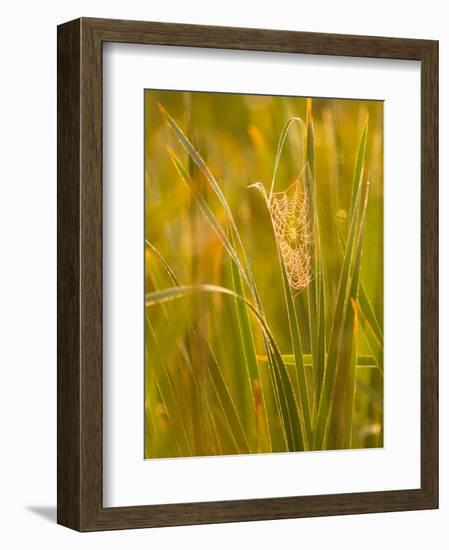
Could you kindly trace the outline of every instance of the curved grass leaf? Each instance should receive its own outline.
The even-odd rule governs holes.
[[[291,117],[287,122],[284,127],[282,131],[278,142],[273,173],[268,200],[270,201],[274,191],[274,187],[279,167],[279,165],[282,154],[285,144],[286,139],[293,124],[298,124],[301,130],[305,133],[305,127],[304,123],[302,119],[298,117]]]

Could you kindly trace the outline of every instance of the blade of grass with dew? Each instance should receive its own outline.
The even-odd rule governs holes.
[[[333,418],[338,420],[337,424],[338,428],[335,432],[336,436],[337,448],[345,449],[351,446],[353,414],[356,386],[356,368],[358,328],[358,313],[357,298],[358,298],[363,246],[366,220],[366,213],[368,201],[369,184],[367,184],[365,200],[360,225],[360,235],[357,247],[354,268],[354,273],[349,297],[350,303],[348,306],[347,318],[345,328],[345,337],[346,345],[343,350],[342,364],[349,364],[349,369],[339,369],[337,373],[337,378],[336,385],[343,388],[341,404],[335,399],[334,406]]]
[[[355,188],[362,175],[366,152],[368,129],[368,116],[367,116],[361,135],[358,148],[355,167],[351,198],[350,213],[351,217],[354,208],[355,194]],[[383,346],[383,334],[377,319],[373,308],[362,283],[360,287],[359,297],[358,300],[361,314],[366,318],[382,348]],[[345,245],[344,240],[341,234],[341,229],[339,229],[339,242],[340,250],[343,251]]]
[[[201,210],[220,240],[231,259],[231,264],[233,271],[233,279],[238,286],[237,293],[243,295],[239,290],[243,291],[243,278],[246,282],[250,289],[252,286],[238,257],[233,244],[226,234],[205,200],[197,191],[190,178],[176,154],[169,148],[167,148],[171,160],[181,178],[191,190],[194,197],[197,201]],[[252,381],[255,377],[257,369],[257,361],[252,362],[255,355],[254,343],[249,322],[239,315],[247,315],[246,308],[244,313],[239,312],[239,308],[244,307],[239,304],[237,307],[237,312],[240,325],[241,334],[244,339],[243,343],[245,356],[248,362],[251,391],[253,394]],[[264,405],[264,410],[265,422],[268,426],[269,439],[271,440],[274,435],[272,432],[274,428],[268,419]],[[258,372],[256,378],[260,378]]]
[[[365,322],[367,330],[366,334],[372,350],[379,348],[381,351],[383,348],[383,342],[384,340],[383,333],[372,305],[366,293],[363,282],[360,282],[358,301],[358,305],[360,317]],[[340,253],[343,254],[343,250],[345,246],[344,241],[341,235],[341,230],[339,227],[339,236],[338,241]]]
[[[368,297],[364,288],[363,284],[360,285],[358,301],[360,310],[363,315],[364,316],[380,346],[383,348],[383,332],[378,321],[376,316],[372,305]]]
[[[268,438],[270,451],[272,449],[270,429],[267,416],[265,396],[259,371],[259,366],[257,362],[255,345],[251,326],[247,308],[240,300],[234,299],[235,304],[241,340],[250,387],[256,418],[256,423],[258,420],[257,416],[258,412],[256,391],[260,388],[262,400],[262,412],[263,420]],[[243,296],[245,295],[241,274],[235,263],[231,260],[231,273],[234,293]],[[232,232],[231,237],[232,242]]]
[[[364,167],[365,162],[366,150],[368,131],[368,124],[369,118],[367,114],[364,124],[359,142],[356,159],[352,189],[351,193],[350,214],[349,219],[351,220],[353,216],[354,210],[356,206],[356,199],[359,187],[361,183]]]
[[[303,361],[303,356],[298,323],[293,297],[289,283],[284,261],[278,248],[279,261],[281,265],[282,277],[284,289],[284,295],[291,339],[295,358],[296,370],[298,376],[299,390],[299,414],[304,445],[305,450],[310,450],[313,439],[312,432],[310,410],[309,397],[307,388],[306,373]]]
[[[354,207],[351,218],[346,248],[338,287],[336,304],[333,319],[329,343],[328,357],[325,369],[317,416],[314,448],[324,450],[327,444],[330,418],[333,408],[333,397],[342,344],[343,334],[347,315],[349,296],[353,275],[354,257],[358,239],[360,235],[359,227],[360,221],[359,210],[361,190],[361,178],[357,183],[357,190]]]
[[[316,384],[315,396],[320,396],[324,373],[326,346],[326,314],[324,268],[323,262],[316,192],[315,143],[312,109],[312,98],[307,99],[305,152],[306,164],[306,181],[309,180],[307,187],[311,198],[315,247],[314,254],[314,266],[315,276],[309,287],[310,319],[311,349],[314,356]],[[318,405],[318,398],[316,398],[314,407]]]
[[[159,102],[158,107],[169,127],[185,150],[203,175],[216,195],[226,214],[231,228],[233,232],[243,256],[245,269],[242,274],[247,281],[254,301],[260,313],[263,314],[263,309],[252,272],[240,235],[231,210],[223,193],[220,186],[213,176],[206,163],[176,122]]]
[[[380,374],[383,378],[383,334],[362,282],[359,282],[361,265],[359,267],[355,283],[358,287],[352,288],[351,299],[356,301],[349,310],[349,321],[354,323],[360,320],[369,346],[374,353]],[[343,388],[343,402],[335,405],[333,416],[334,420],[333,431],[337,448],[346,448],[351,445],[353,414],[356,386],[355,361],[354,350],[352,350],[353,355],[350,361],[350,375],[347,384],[343,378],[342,373],[338,376],[340,380],[336,381],[337,388]],[[360,138],[354,172],[351,197],[350,213],[352,217],[355,207],[355,198],[362,179],[364,168],[368,135],[368,116],[367,114]],[[341,227],[338,239],[341,250],[343,241],[341,235]],[[358,253],[359,259],[362,253],[361,247]],[[365,219],[361,222],[365,225]],[[340,422],[335,422],[338,418]]]
[[[187,295],[200,292],[219,293],[231,296],[240,300],[251,310],[264,333],[270,348],[270,353],[273,359],[275,369],[274,373],[279,390],[280,404],[282,413],[285,420],[285,429],[287,440],[287,450],[296,451],[303,449],[303,443],[296,401],[288,372],[283,362],[279,349],[273,336],[264,318],[258,311],[256,307],[245,298],[226,288],[215,285],[209,285],[203,284],[168,288],[163,290],[150,293],[146,295],[146,306],[149,307],[156,304],[180,298]]]
[[[351,225],[349,231],[351,231],[351,227],[355,229],[354,224],[357,214],[357,201],[361,188],[363,172],[365,160],[368,129],[368,116],[364,124],[359,141],[355,165],[351,195],[350,214],[349,220]],[[328,412],[325,423],[326,427],[321,440],[320,445],[326,444],[328,436],[328,424],[333,411],[333,421],[332,432],[333,436],[331,444],[334,447],[338,446],[336,442],[346,431],[345,427],[338,421],[341,417],[340,411],[330,401]],[[351,319],[351,309],[349,309],[349,318],[342,328],[343,332],[343,339],[339,338],[339,342],[343,341],[347,344],[344,348],[340,343],[337,351],[342,357],[343,361],[350,362],[350,354],[352,350],[352,341],[353,319]],[[331,387],[326,388],[326,392],[321,392],[320,403],[323,396],[326,399],[333,399],[334,394],[338,396],[345,392],[344,377],[344,373],[345,369],[340,369],[340,372],[334,372],[332,376],[332,383]],[[352,254],[352,245],[348,249],[349,241],[349,237],[348,239],[344,256],[343,265],[347,260],[351,261],[352,256],[347,254],[350,249]],[[331,363],[332,369],[338,370],[339,358],[336,354],[336,361]],[[336,310],[332,330],[334,331],[337,312],[337,307]],[[323,403],[324,408],[321,412],[323,415],[327,405]],[[344,310],[348,311],[347,306]],[[322,423],[323,418],[319,419]]]
[[[230,226],[233,231],[243,255],[245,267],[245,270],[241,265],[234,249],[229,243],[223,230],[208,206],[206,201],[197,193],[195,195],[202,206],[203,212],[222,241],[228,253],[237,265],[244,279],[248,285],[253,299],[260,315],[264,316],[263,308],[258,293],[254,278],[247,258],[245,249],[242,242],[230,208],[219,186],[204,161],[174,120],[160,104],[159,109],[164,116],[170,128],[175,134],[181,144],[188,153],[200,170],[216,194],[227,215]],[[169,155],[181,176],[189,183],[188,175],[179,160],[170,148],[168,148]],[[274,395],[279,396],[279,391],[277,387],[276,376],[273,376]],[[270,371],[273,375],[275,371],[274,358],[270,358]],[[268,356],[271,357],[271,352],[269,344],[265,341]],[[285,423],[284,415],[280,412],[281,423]],[[279,409],[279,399],[277,399]]]
[[[357,310],[356,306],[359,286],[365,225],[369,191],[369,184],[367,184],[356,247],[353,271],[345,322],[343,328],[342,340],[343,344],[340,353],[339,363],[336,373],[336,387],[340,390],[334,399],[332,416],[333,424],[332,448],[346,449],[351,445],[353,412],[355,393],[356,359],[357,349],[358,323]],[[350,368],[340,368],[346,365]]]
[[[253,275],[247,257],[246,252],[241,239],[231,211],[218,183],[216,181],[206,164],[184,133],[167,111],[159,103],[159,109],[163,116],[181,144],[188,153],[205,177],[217,196],[227,215],[230,226],[233,231],[243,255],[245,268],[244,272],[248,279],[251,293],[260,315],[264,316],[263,310],[257,290]],[[282,150],[283,144],[288,133],[288,128],[295,122],[305,125],[301,119],[293,119],[287,123],[281,138],[276,161],[276,165],[278,164]],[[279,360],[272,357],[270,366],[274,376],[274,380],[277,385],[279,374],[276,364]],[[289,408],[285,409],[285,402],[283,407],[284,411],[281,415],[283,422],[289,421],[284,414]],[[267,355],[271,357],[272,351],[271,347],[266,341]],[[275,391],[280,398],[281,394],[279,389],[275,387]],[[275,174],[273,177],[272,188],[274,185]],[[295,426],[291,431],[297,430]],[[297,410],[291,414],[297,414]],[[289,377],[288,382],[291,384]],[[293,393],[292,387],[290,390]],[[283,367],[285,371],[285,365]]]
[[[306,164],[305,175],[305,189],[309,198],[310,210],[310,215],[312,223],[312,230],[314,238],[313,265],[313,270],[314,276],[307,287],[308,299],[308,311],[310,342],[314,365],[316,370],[315,377],[315,384],[316,388],[320,388],[322,377],[322,373],[320,360],[318,350],[318,342],[320,330],[318,315],[318,304],[319,298],[318,294],[319,276],[320,269],[318,265],[319,243],[317,240],[319,237],[316,202],[315,175],[315,159],[314,136],[311,107],[311,98],[307,99],[305,134],[304,143]]]
[[[358,300],[357,304],[360,324],[370,349],[376,355],[376,364],[377,364],[381,374],[383,377],[383,332],[379,324],[372,305],[367,296],[362,281],[360,281]],[[343,240],[340,234],[338,241],[341,255],[343,248]]]

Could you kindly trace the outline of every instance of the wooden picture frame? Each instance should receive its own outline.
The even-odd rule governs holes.
[[[80,531],[87,531],[243,521],[427,509],[438,507],[438,128],[438,42],[425,40],[355,36],[98,19],[82,18],[58,26],[58,379],[58,523]],[[117,42],[357,57],[414,60],[421,61],[421,395],[421,489],[228,501],[105,508],[102,501],[102,48],[104,42]]]

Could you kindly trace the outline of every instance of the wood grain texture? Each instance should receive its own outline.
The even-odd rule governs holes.
[[[426,509],[438,507],[438,150],[438,42],[422,40],[355,36],[128,21],[83,18],[60,26],[58,30],[58,523],[82,531],[195,524]],[[421,488],[410,490],[182,504],[104,508],[102,504],[102,136],[102,45],[104,41],[229,49],[416,60],[421,61],[422,126],[421,241],[422,259],[421,286]]]
[[[58,41],[57,130],[58,134],[57,193],[57,260],[58,274],[57,297],[57,386],[58,396],[57,419],[57,475],[58,479],[57,494],[58,503],[57,512],[58,522],[76,529],[80,528],[80,462],[79,447],[81,439],[80,424],[80,324],[80,251],[79,247],[80,211],[79,205],[80,185],[80,35],[80,21],[75,21],[58,28]]]

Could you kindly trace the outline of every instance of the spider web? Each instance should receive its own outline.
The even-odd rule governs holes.
[[[268,203],[276,238],[285,266],[289,282],[292,288],[298,292],[309,285],[313,276],[311,264],[312,260],[313,232],[310,221],[309,199],[299,177],[286,191],[272,193]]]

